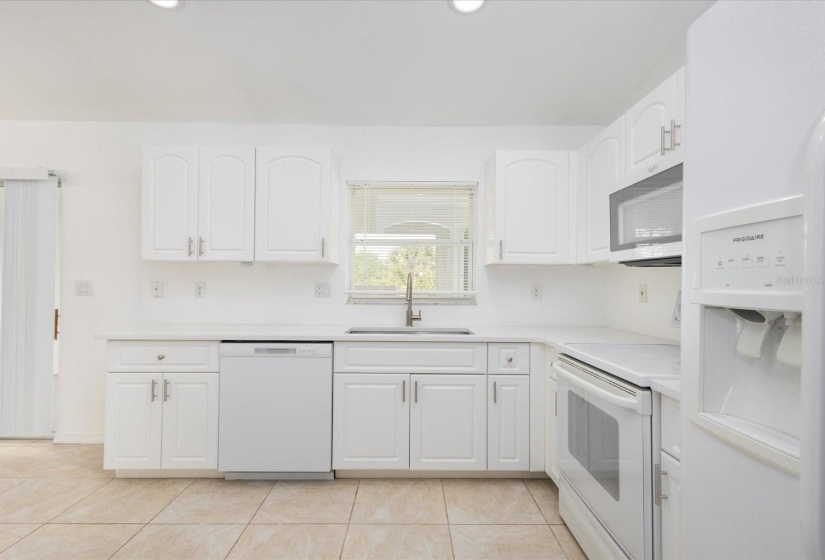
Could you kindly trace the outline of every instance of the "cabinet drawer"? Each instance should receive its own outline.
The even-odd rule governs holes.
[[[336,343],[334,347],[334,372],[351,373],[433,373],[470,374],[487,372],[487,345],[483,343],[395,342],[371,342]]]
[[[528,374],[530,369],[529,350],[529,343],[490,343],[488,346],[488,361],[489,373],[496,374]]]
[[[662,395],[661,398],[661,444],[662,450],[668,453],[677,459],[680,459],[681,432],[680,417],[680,403],[672,398]]]
[[[115,341],[108,343],[107,354],[107,371],[112,372],[219,372],[219,343],[215,341]]]

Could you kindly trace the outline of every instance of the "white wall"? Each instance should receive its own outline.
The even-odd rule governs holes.
[[[606,271],[606,325],[616,329],[631,331],[676,341],[680,341],[681,329],[672,325],[671,320],[678,294],[681,289],[681,268],[636,268],[621,266],[611,266]],[[647,284],[648,303],[641,303],[638,296],[640,284]]]
[[[476,180],[482,185],[479,209],[484,207],[484,164],[495,149],[576,149],[599,131],[600,127],[497,127],[469,128],[335,127],[214,124],[25,122],[0,121],[0,166],[44,166],[59,171],[63,187],[63,237],[59,435],[63,440],[100,441],[103,428],[104,342],[92,339],[97,332],[127,331],[135,325],[165,323],[271,323],[402,324],[403,310],[397,306],[346,305],[343,300],[344,266],[308,265],[172,264],[140,261],[140,169],[142,145],[195,145],[316,146],[331,147],[340,161],[341,180]],[[604,298],[606,271],[597,267],[522,267],[500,268],[479,266],[477,306],[423,306],[424,325],[600,325],[606,322]],[[94,280],[94,297],[75,297],[73,284],[78,280]],[[313,282],[331,281],[332,299],[313,299]],[[529,284],[544,283],[544,301],[529,301]],[[151,281],[165,281],[164,299],[150,298]],[[207,282],[207,298],[194,299],[194,281]],[[342,206],[341,237],[346,223]]]

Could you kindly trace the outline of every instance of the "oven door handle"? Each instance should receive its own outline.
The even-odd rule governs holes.
[[[561,378],[589,394],[594,395],[611,404],[624,408],[634,410],[642,414],[640,401],[632,396],[624,397],[619,396],[597,386],[587,382],[558,364],[558,362],[554,362],[551,366]]]

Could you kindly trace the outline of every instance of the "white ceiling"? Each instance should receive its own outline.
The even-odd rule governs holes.
[[[0,119],[259,122],[321,124],[420,125],[512,125],[605,124],[622,111],[643,82],[666,70],[667,53],[683,53],[686,28],[713,3],[700,1],[536,1],[492,0],[479,14],[461,17],[450,10],[445,0],[215,1],[185,0],[182,8],[167,12],[144,0],[96,1],[32,1],[0,1]]]

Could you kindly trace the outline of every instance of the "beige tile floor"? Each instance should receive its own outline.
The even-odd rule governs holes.
[[[472,480],[460,479],[398,480],[339,480],[324,482],[235,482],[201,479],[114,479],[112,472],[102,470],[102,447],[93,445],[57,445],[33,440],[0,440],[0,560],[15,558],[60,559],[331,559],[456,559],[582,559],[586,558],[558,514],[558,490],[549,479]]]

